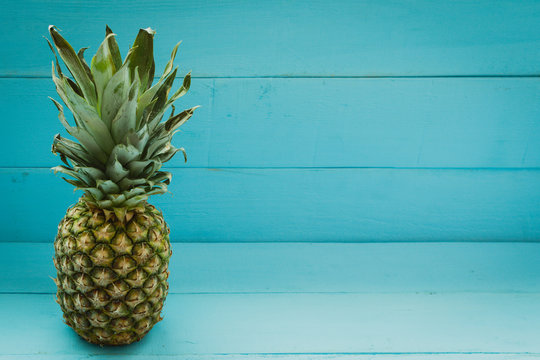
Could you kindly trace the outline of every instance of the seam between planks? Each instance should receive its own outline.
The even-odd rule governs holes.
[[[483,351],[469,352],[466,351],[462,352],[456,351],[458,352],[301,352],[279,353],[281,352],[271,353],[267,352],[261,353],[256,352],[250,353],[195,353],[167,354],[144,354],[145,357],[162,357],[195,356],[199,357],[212,356],[286,356],[330,356],[334,355],[341,356],[370,356],[409,355],[540,355],[540,353],[534,352],[481,352]],[[39,353],[17,354],[4,354],[0,353],[0,356],[38,356],[43,354]],[[123,354],[101,354],[103,355],[88,354],[89,357],[114,356],[120,356]]]
[[[209,166],[164,166],[163,169],[182,169],[186,170],[193,169],[222,170],[222,169],[239,170],[368,170],[372,169],[377,170],[440,170],[465,171],[536,171],[540,170],[540,167],[415,167],[367,166],[316,166],[318,167],[309,166],[227,166],[207,167]],[[0,170],[49,170],[56,165],[51,165],[51,167],[45,166],[0,166]]]
[[[197,295],[334,295],[338,296],[345,295],[415,295],[424,296],[457,295],[491,295],[495,296],[500,295],[540,295],[540,292],[536,291],[526,292],[528,291],[480,291],[466,290],[464,291],[390,291],[386,292],[382,291],[353,291],[349,292],[345,291],[234,291],[228,292],[224,291],[192,292],[173,292],[169,291],[168,295],[188,296]],[[0,296],[5,295],[14,295],[43,296],[56,295],[56,291],[46,292],[39,292],[17,291],[13,292],[5,291],[0,291]]]
[[[172,244],[217,244],[235,244],[239,245],[250,244],[312,244],[316,245],[321,244],[459,244],[532,244],[539,244],[540,240],[507,240],[503,239],[497,240],[461,240],[459,239],[450,241],[426,240],[356,240],[352,241],[334,240],[330,240],[312,241],[308,240],[302,241],[283,241],[261,240],[229,241],[212,240],[186,241],[171,241]],[[49,244],[53,245],[53,241],[4,241],[0,240],[0,246],[3,244]]]
[[[535,243],[540,242],[540,240],[536,241],[510,240],[465,240],[439,241],[411,240],[405,241],[393,240],[383,241],[379,240],[359,241],[339,241],[337,240],[327,241],[262,241],[252,240],[254,241],[220,241],[214,243],[226,245],[260,244],[262,243],[267,244],[285,244],[289,245],[296,244],[303,244],[310,243],[314,245],[323,244],[335,244],[333,243],[342,244],[370,244],[374,243],[381,244],[402,244],[406,243],[419,244],[446,244],[450,245],[458,243],[479,243],[492,244],[496,243],[498,244],[505,243],[509,244],[520,243]],[[42,241],[28,241],[24,242],[18,241],[0,241],[0,244],[42,244]],[[202,243],[199,241],[175,241],[175,243],[198,245]]]
[[[519,74],[515,75],[493,74],[480,75],[466,74],[461,75],[378,75],[295,75],[283,75],[235,76],[192,76],[191,79],[417,79],[460,78],[469,78],[473,79],[478,78],[540,78],[540,74]],[[0,79],[50,79],[50,75],[28,75],[20,74],[14,75],[4,74],[0,74]],[[160,77],[154,77],[155,81]],[[179,80],[184,77],[178,76]]]

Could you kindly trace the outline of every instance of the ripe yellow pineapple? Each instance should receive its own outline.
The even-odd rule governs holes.
[[[171,146],[171,139],[176,130],[191,117],[196,107],[190,108],[174,116],[173,102],[186,93],[190,85],[190,74],[185,75],[182,87],[169,96],[178,69],[172,67],[179,43],[174,48],[162,75],[154,85],[153,29],[141,29],[123,62],[113,32],[106,26],[106,37],[88,66],[84,58],[84,48],[77,53],[52,25],[48,29],[53,40],[49,44],[56,58],[52,66],[52,77],[59,95],[74,117],[73,126],[65,119],[63,105],[52,99],[59,111],[59,119],[66,129],[78,142],[56,135],[53,142],[52,152],[59,155],[64,164],[52,170],[71,176],[66,181],[85,193],[69,210],[60,223],[54,245],[55,253],[54,261],[57,271],[57,300],[64,314],[64,321],[88,342],[105,345],[121,345],[140,340],[161,318],[160,314],[168,291],[168,264],[171,253],[168,228],[160,211],[146,202],[150,195],[166,193],[172,174],[160,170],[161,166],[178,152],[185,150]],[[73,78],[66,76],[62,71],[54,49],[56,49]],[[173,110],[169,118],[162,122],[163,115],[170,106]]]

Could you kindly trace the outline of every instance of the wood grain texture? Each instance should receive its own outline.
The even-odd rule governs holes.
[[[0,20],[7,30],[0,48],[0,101],[5,135],[0,143],[0,182],[5,210],[0,218],[0,360],[134,359],[233,360],[527,360],[540,359],[540,186],[540,38],[539,34],[540,0],[462,1],[399,0],[387,2],[339,0],[259,1],[233,0],[175,1],[24,0],[3,4]],[[124,348],[100,348],[87,344],[62,322],[60,310],[54,300],[52,244],[58,221],[79,195],[46,169],[59,161],[50,154],[51,138],[61,127],[47,96],[55,94],[49,75],[52,56],[42,36],[50,23],[58,25],[76,48],[91,45],[90,54],[97,49],[107,22],[116,33],[124,56],[139,27],[155,27],[158,75],[177,40],[184,40],[179,53],[180,74],[193,69],[193,89],[177,106],[203,105],[194,119],[187,124],[174,144],[187,148],[190,161],[187,167],[178,158],[170,163],[174,178],[170,194],[153,199],[171,225],[174,251],[165,318],[142,342]]]
[[[448,293],[467,292],[514,293],[540,293],[540,243],[364,243],[358,244],[332,243],[225,243],[219,244],[175,243],[170,263],[169,294],[298,293]],[[0,293],[56,293],[56,288],[51,278],[57,275],[52,263],[53,245],[44,243],[0,243],[0,263],[3,269],[0,273]]]
[[[540,170],[396,169],[171,169],[174,179],[169,189],[173,193],[153,198],[152,202],[163,210],[172,232],[172,242],[204,241],[217,242],[252,241],[303,241],[312,242],[339,241],[343,242],[368,241],[539,241],[540,234]],[[3,207],[10,210],[0,218],[3,235],[2,242],[52,242],[59,222],[68,206],[76,201],[80,193],[73,193],[72,186],[64,182],[47,169],[0,169],[0,184],[4,190]]]
[[[169,295],[164,308],[164,319],[140,342],[127,347],[101,348],[86,343],[61,321],[61,312],[52,295],[0,295],[0,316],[3,320],[3,327],[9,324],[9,331],[2,331],[2,355],[50,356],[55,354],[67,356],[120,356],[153,354],[165,357],[223,354],[244,355],[249,359],[249,355],[293,354],[372,354],[454,354],[467,353],[516,355],[523,354],[540,356],[538,337],[540,329],[540,294],[462,294],[229,294]]]
[[[194,79],[191,92],[177,103],[177,108],[186,108],[198,104],[202,106],[176,137],[174,143],[187,149],[190,167],[479,167],[540,167],[540,78],[441,78],[432,79]],[[50,153],[53,134],[62,132],[56,109],[47,96],[57,97],[51,79],[0,79],[0,105],[4,110],[5,124],[5,130],[9,135],[0,144],[0,151],[5,154],[0,160],[0,167],[51,167],[61,162]],[[172,167],[185,167],[182,157],[178,156],[167,164]],[[21,146],[21,136],[30,142],[33,146]]]
[[[105,2],[96,0],[53,1],[23,0],[5,4],[0,19],[5,28],[10,30],[0,49],[0,74],[11,76],[41,76],[49,74],[52,55],[41,36],[46,34],[48,24],[55,24],[64,30],[64,35],[77,47],[90,46],[95,51],[104,36],[104,27],[107,22],[117,34],[124,55],[140,27],[152,27],[157,29],[156,45],[157,69],[162,69],[175,43],[184,39],[180,55],[181,68],[194,70],[194,76],[342,76],[442,75],[527,75],[540,73],[540,40],[537,21],[540,16],[540,2],[532,0],[515,2],[508,0],[494,2],[489,0],[440,2],[409,0],[387,2],[342,0],[329,2],[324,0],[310,1],[183,1],[161,0],[150,3],[142,0]]]

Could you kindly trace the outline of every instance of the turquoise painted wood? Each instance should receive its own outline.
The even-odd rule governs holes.
[[[0,185],[3,190],[0,247],[0,360],[44,359],[325,360],[528,360],[540,358],[540,41],[540,0],[462,1],[397,0],[392,2],[339,0],[259,1],[234,0],[174,1],[23,0],[3,4],[0,19],[4,27],[0,52],[0,102],[4,132],[0,144]],[[165,317],[143,341],[128,347],[102,348],[83,343],[61,320],[61,312],[54,300],[52,245],[57,223],[79,194],[47,169],[59,162],[50,153],[51,138],[61,128],[47,96],[55,93],[49,76],[52,57],[42,37],[50,23],[58,25],[75,46],[97,49],[107,22],[117,34],[124,55],[139,26],[156,28],[157,69],[162,68],[174,43],[183,38],[178,58],[181,74],[193,69],[193,90],[177,104],[181,106],[203,105],[174,142],[189,151],[188,165],[177,159],[168,164],[174,176],[171,193],[151,200],[163,210],[170,225],[174,251]]]
[[[0,97],[6,134],[0,143],[1,165],[0,184],[8,189],[4,200],[11,210],[1,221],[7,242],[50,242],[66,206],[75,200],[68,187],[45,170],[59,162],[50,153],[51,138],[61,128],[47,96],[55,93],[49,78],[51,55],[42,36],[51,22],[59,26],[77,48],[89,45],[96,50],[106,22],[115,30],[124,53],[139,27],[151,26],[158,30],[155,49],[158,69],[163,66],[175,41],[184,39],[178,59],[181,73],[194,70],[193,90],[178,106],[202,105],[196,117],[187,124],[175,143],[188,149],[190,161],[186,166],[178,158],[169,164],[177,177],[171,189],[176,196],[155,199],[172,224],[174,241],[307,241],[540,241],[538,170],[540,166],[540,62],[539,1],[432,2],[427,0],[373,1],[197,1],[113,2],[76,0],[68,2],[24,0],[4,5],[0,19],[9,32],[0,49]],[[26,137],[32,146],[21,146],[21,137]],[[49,198],[44,201],[42,188],[47,188]]]
[[[174,179],[169,189],[173,193],[153,198],[153,203],[162,209],[171,228],[173,242],[208,241],[212,242],[233,241],[297,241],[318,242],[339,241],[344,242],[367,241],[537,241],[540,237],[540,170],[464,169],[187,169],[171,169]],[[73,193],[71,186],[52,174],[48,169],[0,169],[0,184],[6,195],[2,205],[9,210],[0,219],[0,226],[3,230],[3,242],[52,242],[59,222],[68,206],[76,200],[80,193]],[[47,199],[43,199],[45,188]]]
[[[324,293],[357,294],[378,293],[458,293],[462,292],[507,293],[540,293],[540,244],[508,242],[502,243],[413,243],[322,243],[174,243],[170,266],[169,294]],[[53,245],[46,243],[0,243],[0,262],[6,271],[0,272],[0,293],[53,294],[57,290],[51,278],[57,276],[52,261]]]
[[[340,0],[331,2],[322,0],[282,1],[153,1],[117,1],[79,0],[66,2],[34,0],[22,0],[3,4],[0,21],[10,34],[4,37],[0,53],[0,74],[7,76],[44,76],[49,74],[51,55],[42,37],[51,23],[59,26],[78,48],[90,45],[95,51],[104,32],[104,24],[108,23],[117,34],[124,54],[139,28],[151,26],[158,31],[156,50],[159,55],[158,68],[162,67],[173,45],[180,39],[184,40],[180,55],[183,69],[191,69],[199,76],[367,76],[464,75],[527,75],[540,73],[540,40],[538,29],[540,2],[532,0],[514,1],[510,0],[494,1],[489,0],[437,2],[426,0],[406,0],[389,2]]]
[[[474,355],[494,355],[499,357],[523,355],[533,359],[540,357],[540,345],[538,338],[540,319],[540,294],[447,293],[437,294],[402,293],[398,294],[332,294],[294,293],[264,294],[170,294],[164,308],[164,319],[140,342],[127,347],[98,347],[85,342],[60,320],[61,314],[52,294],[31,295],[11,294],[0,294],[0,316],[3,328],[2,353],[5,357],[39,359],[61,356],[74,358],[92,356],[127,357],[131,355],[146,356],[150,359],[196,359],[200,356],[229,355],[250,359],[254,356],[285,354],[290,358],[298,354],[333,355],[333,359],[340,359],[341,354],[361,354],[384,359],[386,354],[425,355],[451,354],[468,356],[459,358],[474,359]],[[4,324],[10,324],[7,332]]]
[[[166,301],[163,320],[140,342],[127,347],[103,348],[87,344],[62,322],[59,307],[54,301],[54,289],[45,284],[48,279],[52,244],[0,244],[0,261],[5,269],[11,269],[14,279],[0,271],[0,326],[3,335],[0,359],[115,359],[119,357],[137,359],[254,360],[273,359],[364,360],[378,358],[396,360],[535,359],[540,356],[538,337],[540,314],[538,243],[479,243],[279,244],[175,244],[172,262],[171,292]],[[21,287],[20,278],[27,278],[26,288]],[[21,252],[29,255],[19,261]]]
[[[189,158],[188,167],[444,167],[516,168],[540,166],[540,78],[449,78],[427,79],[194,79],[191,93],[177,102],[179,108],[197,104],[203,105],[194,118],[184,126],[174,143],[187,149]],[[20,136],[9,136],[0,143],[0,152],[11,155],[0,157],[0,167],[51,167],[60,162],[50,152],[52,136],[63,129],[57,118],[57,110],[47,96],[57,97],[51,79],[18,79],[0,79],[0,103],[6,119],[21,119],[17,121],[4,121],[7,134],[24,134],[33,146],[20,147]],[[180,156],[168,163],[172,167],[185,167]]]

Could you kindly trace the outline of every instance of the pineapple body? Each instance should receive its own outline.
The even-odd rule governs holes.
[[[55,253],[54,261],[57,271],[57,301],[62,309],[65,322],[83,338],[92,343],[104,345],[124,345],[140,340],[161,318],[160,314],[168,291],[168,264],[171,253],[169,238],[169,230],[160,211],[146,202],[136,208],[125,211],[118,209],[114,211],[99,208],[89,203],[82,197],[79,202],[70,208],[60,223],[54,245]]]

